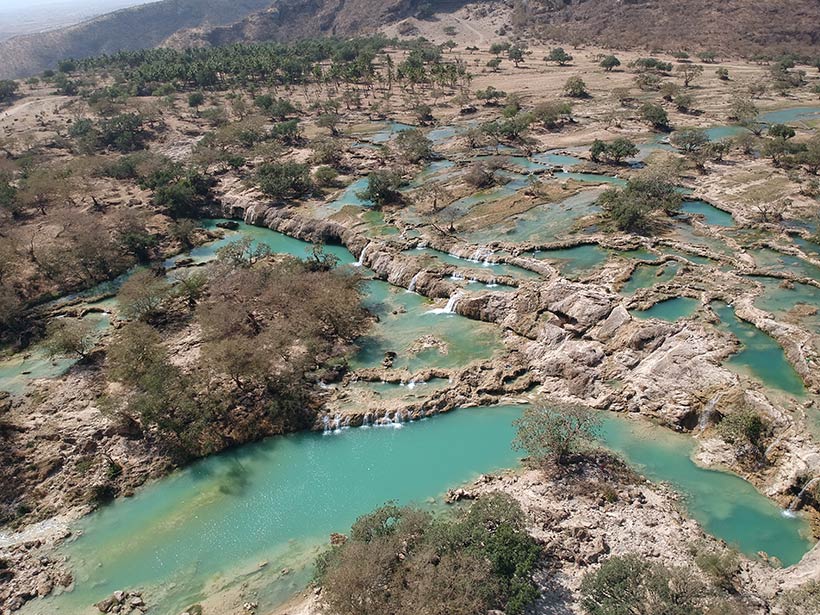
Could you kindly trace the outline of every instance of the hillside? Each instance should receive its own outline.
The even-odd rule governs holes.
[[[447,0],[430,4],[417,0],[235,0],[164,0],[148,5],[122,10],[67,28],[44,33],[22,36],[0,43],[0,78],[26,76],[53,66],[60,58],[85,57],[126,49],[164,45],[173,47],[212,46],[243,42],[271,40],[288,41],[311,36],[348,36],[377,31],[409,19],[418,27],[404,29],[406,35],[428,34],[436,41],[442,22],[434,15],[419,21],[420,12],[452,13],[462,8],[456,21],[469,31],[472,43],[502,38],[507,33],[517,31],[535,39],[559,41],[571,45],[595,44],[618,49],[636,48],[683,49],[694,51],[709,49],[725,54],[750,56],[760,53],[794,52],[809,55],[820,55],[820,4],[815,0],[773,0],[764,4],[750,0],[727,0],[717,3],[707,0],[517,0],[506,2],[495,0]],[[488,14],[493,15],[492,26],[481,19]]]
[[[118,51],[157,46],[168,37],[181,29],[206,26],[211,28],[229,24],[269,5],[269,0],[163,0],[149,4],[116,11],[67,28],[16,37],[0,43],[0,78],[10,78],[30,75],[54,66],[57,61],[69,57],[85,57]]]
[[[815,0],[771,0],[764,2],[749,0],[724,0],[718,3],[711,0],[530,0],[514,17],[516,24],[532,28],[544,37],[573,44],[594,43],[614,48],[657,47],[663,49],[711,50],[749,56],[759,53],[793,52],[815,56],[820,54],[820,3]]]
[[[256,42],[269,40],[292,41],[300,38],[320,36],[351,36],[375,32],[409,17],[417,16],[425,3],[418,0],[383,0],[377,3],[366,0],[279,0],[268,9],[251,15],[231,25],[209,29],[202,28],[179,32],[165,43],[170,46],[179,47],[209,45],[213,46],[244,42]],[[450,13],[467,4],[464,0],[449,0],[435,3],[435,10],[440,13]],[[495,2],[480,1],[472,4],[499,4]]]
[[[451,13],[463,7],[467,8],[461,23],[489,39],[502,37],[495,28],[488,29],[477,23],[487,12],[501,17],[516,30],[536,38],[561,41],[572,45],[597,44],[614,48],[647,48],[699,50],[712,50],[726,54],[750,56],[760,53],[774,54],[788,52],[810,55],[820,55],[820,4],[814,0],[775,0],[763,4],[749,0],[728,0],[718,3],[707,0],[517,0],[510,2],[483,0],[468,2],[455,0],[433,3],[437,14]],[[305,36],[328,35],[346,36],[374,31],[424,11],[425,3],[415,0],[383,0],[376,5],[365,0],[280,0],[274,7],[227,26],[178,33],[169,42],[175,46],[219,45],[245,41],[292,40]],[[418,27],[407,32],[436,35],[438,18],[413,21]]]

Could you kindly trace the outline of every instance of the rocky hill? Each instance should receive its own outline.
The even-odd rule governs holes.
[[[815,0],[774,0],[764,3],[753,0],[558,0],[450,0],[432,3],[419,0],[382,0],[377,3],[365,0],[279,0],[270,8],[228,26],[181,32],[170,39],[173,45],[217,45],[244,41],[289,40],[305,36],[326,35],[345,36],[370,32],[408,17],[424,16],[430,11],[449,13],[466,6],[478,10],[468,11],[467,22],[471,22],[470,15],[484,14],[488,11],[505,15],[509,32],[516,31],[539,38],[580,45],[593,43],[615,48],[637,48],[698,51],[711,50],[726,54],[750,56],[761,53],[773,55],[786,52],[815,56],[820,55],[820,4]],[[502,37],[497,30],[482,33],[489,39]]]
[[[470,15],[493,13],[503,17],[507,27],[480,33],[483,40],[499,39],[514,32],[576,45],[597,44],[617,49],[634,48],[699,51],[707,49],[726,54],[740,55],[791,52],[820,57],[820,3],[815,0],[770,0],[764,3],[754,0],[528,0],[444,0],[436,3],[419,0],[162,0],[155,3],[115,12],[69,28],[19,37],[0,43],[0,78],[30,75],[51,66],[64,57],[85,57],[119,50],[164,45],[177,47],[218,45],[265,40],[291,40],[311,36],[348,36],[373,32],[411,17],[435,24],[435,13],[450,13],[467,6],[465,23],[471,24]]]
[[[784,51],[820,57],[820,3],[816,0],[720,0],[602,0],[521,0],[513,17],[515,25],[529,28],[543,37],[575,44],[595,43],[615,48],[655,47],[667,50],[683,49],[693,51],[708,49],[731,54],[750,56],[760,53],[775,54]]]
[[[85,57],[118,51],[157,46],[170,36],[180,30],[197,27],[208,29],[230,24],[270,5],[270,0],[163,0],[158,2],[125,9],[104,15],[76,25],[47,32],[18,36],[0,43],[0,78],[10,78],[30,75],[54,66],[59,60],[69,57]]]

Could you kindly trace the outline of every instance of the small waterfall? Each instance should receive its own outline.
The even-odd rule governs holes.
[[[342,417],[342,415],[337,413],[332,420],[328,415],[322,416],[323,430],[323,435],[338,434],[344,429],[350,427],[351,418],[348,416]]]
[[[450,297],[445,307],[443,308],[437,308],[429,310],[427,313],[438,314],[454,314],[457,306],[463,294],[462,292],[457,292]]]
[[[407,291],[410,292],[415,292],[417,282],[422,272],[418,271],[412,278],[408,286]]]
[[[765,459],[768,459],[770,454],[783,440],[791,431],[791,428],[788,428],[769,445],[765,450],[763,455]]]
[[[793,499],[785,513],[790,514],[796,512],[802,501],[807,491],[820,481],[820,477],[815,477],[808,481],[802,488],[796,497]]]
[[[458,273],[454,272],[450,277],[451,280],[456,281],[462,281],[465,279],[464,276]]]
[[[492,264],[489,259],[491,258],[494,253],[493,250],[486,247],[478,247],[472,254],[469,259],[471,262],[482,263],[486,266],[490,266]]]
[[[723,393],[719,392],[711,399],[709,401],[704,408],[698,422],[698,430],[701,431],[705,430],[708,426],[715,412],[716,407]]]
[[[359,267],[363,266],[367,251],[371,244],[369,242],[362,250],[360,253],[358,260],[354,265],[354,266]]]

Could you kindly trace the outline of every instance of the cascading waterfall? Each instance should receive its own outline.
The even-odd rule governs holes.
[[[355,262],[353,266],[360,267],[364,266],[364,262],[366,255],[367,252],[371,244],[369,242],[362,250],[356,263]]]
[[[699,420],[698,427],[699,431],[705,430],[708,426],[715,412],[716,407],[723,393],[719,392],[711,399],[709,401],[704,408]]]
[[[459,301],[462,298],[463,294],[462,292],[457,292],[450,297],[445,307],[428,310],[428,313],[437,314],[454,314]]]
[[[807,491],[820,481],[820,477],[815,477],[808,481],[802,488],[792,501],[784,513],[787,515],[791,515],[795,513],[800,505]]]
[[[322,417],[323,431],[323,435],[326,435],[340,433],[344,429],[350,427],[351,417],[349,416],[342,417],[342,414],[337,413],[332,420],[326,415]]]
[[[408,286],[407,291],[410,292],[415,292],[417,282],[422,272],[420,271],[413,276]]]
[[[478,247],[472,254],[469,259],[471,262],[482,263],[486,266],[490,266],[491,264],[490,259],[494,253],[493,250],[486,247]]]

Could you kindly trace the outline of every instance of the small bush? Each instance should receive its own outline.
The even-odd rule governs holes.
[[[481,498],[457,518],[434,518],[422,511],[387,505],[359,519],[352,527],[349,540],[320,557],[317,566],[317,577],[323,588],[322,597],[333,612],[342,615],[415,615],[422,614],[473,615],[500,608],[510,615],[520,614],[538,595],[532,576],[540,555],[540,548],[525,530],[523,513],[516,501],[503,494],[491,494]]]

